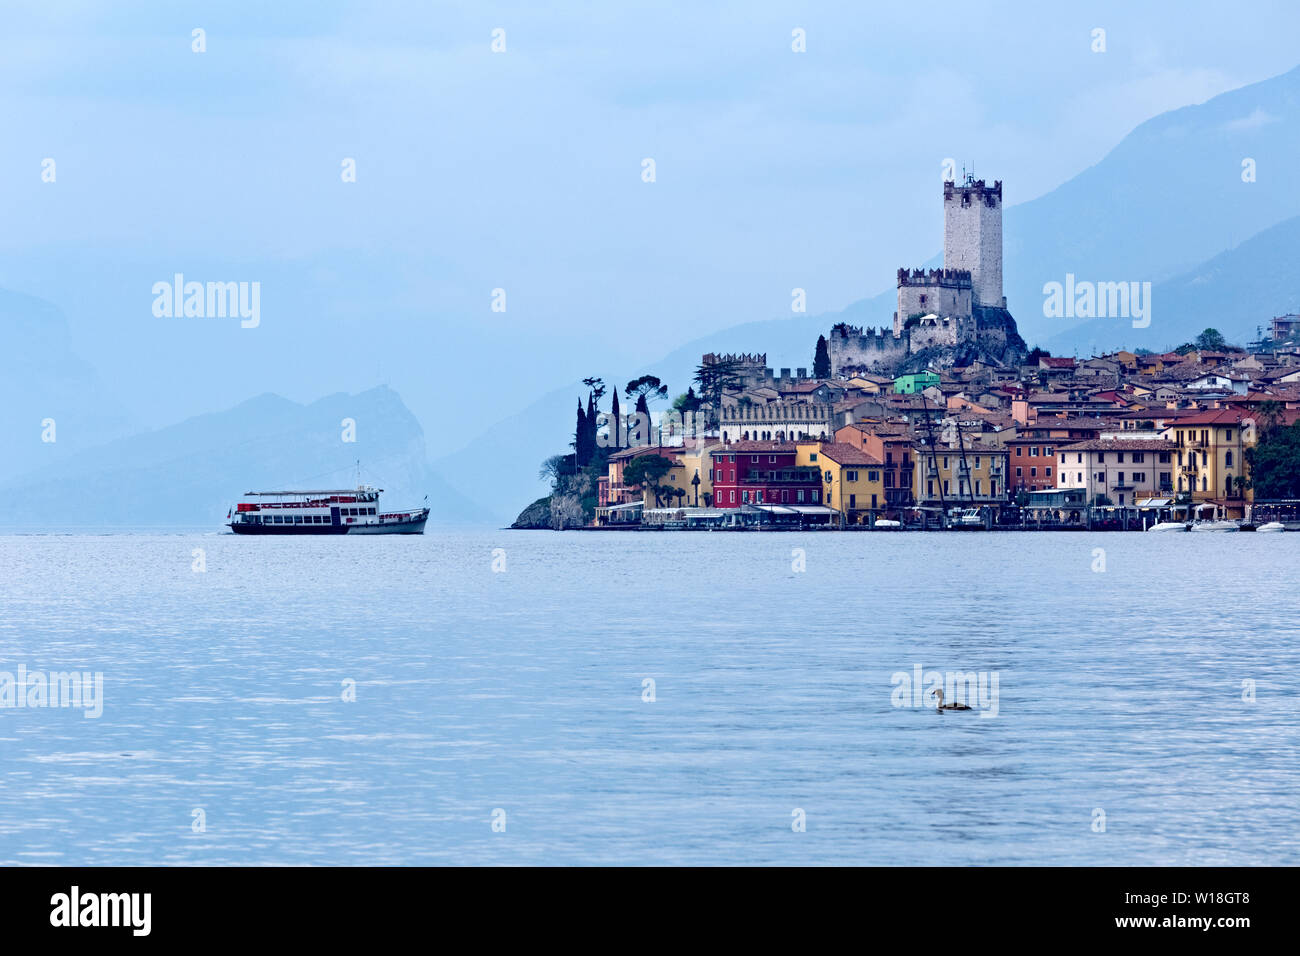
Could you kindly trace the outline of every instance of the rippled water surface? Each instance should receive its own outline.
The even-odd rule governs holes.
[[[76,709],[0,708],[0,862],[38,864],[750,863],[1011,864],[1300,864],[1300,643],[1297,639],[1298,534],[699,534],[431,532],[423,537],[249,538],[210,534],[0,536],[0,670],[102,670],[105,708],[97,720]],[[997,717],[894,706],[892,675],[924,670],[989,672],[998,676]],[[791,830],[796,809],[806,816],[806,833]],[[206,572],[193,571],[194,549],[203,549]],[[505,810],[505,832],[492,829],[495,809]],[[1242,700],[1244,680],[1255,681],[1255,701]],[[645,679],[654,679],[654,702],[642,700]]]

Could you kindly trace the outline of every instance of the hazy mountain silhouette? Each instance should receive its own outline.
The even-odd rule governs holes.
[[[361,460],[361,480],[385,488],[382,506],[395,508],[419,505],[427,493],[434,524],[485,521],[486,515],[447,487],[428,467],[423,429],[395,392],[382,386],[356,395],[334,394],[305,406],[268,393],[224,411],[192,418],[172,426],[114,441],[0,485],[0,526],[47,529],[105,526],[209,526],[220,529],[228,509],[241,493],[251,490],[346,488],[356,486],[356,460]],[[355,423],[355,442],[343,441],[346,418]]]
[[[1043,341],[1042,346],[1057,354],[1068,355],[1076,348],[1081,355],[1119,348],[1147,348],[1162,352],[1194,339],[1204,328],[1217,328],[1230,343],[1243,345],[1256,339],[1261,329],[1267,332],[1272,316],[1300,311],[1300,217],[1295,217],[1268,229],[1231,250],[1221,253],[1192,270],[1153,287],[1151,324],[1146,329],[1134,329],[1128,319],[1094,319]]]
[[[0,289],[0,333],[5,344],[4,370],[0,375],[0,446],[0,481],[45,464],[62,461],[71,455],[127,433],[132,425],[125,411],[88,362],[72,349],[67,321],[55,306],[44,300]],[[42,423],[52,419],[53,428]]]

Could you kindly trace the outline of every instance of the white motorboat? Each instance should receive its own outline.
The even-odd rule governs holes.
[[[1193,522],[1190,530],[1194,532],[1233,532],[1241,530],[1238,522],[1230,520],[1218,519],[1206,519]]]
[[[1178,521],[1162,521],[1153,525],[1146,530],[1149,532],[1184,532],[1188,530],[1188,526],[1186,522]]]
[[[1256,533],[1274,533],[1286,531],[1285,525],[1281,522],[1271,521],[1257,527]]]
[[[875,521],[873,527],[879,529],[896,529],[901,528],[901,522],[895,520],[885,519],[882,518]]]
[[[1217,505],[1206,503],[1196,507],[1196,518],[1189,530],[1196,532],[1234,532],[1240,530],[1241,521],[1231,520],[1220,516],[1220,510]],[[1210,517],[1201,517],[1208,511]]]

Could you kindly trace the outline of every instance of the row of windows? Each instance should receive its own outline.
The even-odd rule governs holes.
[[[1209,434],[1208,430],[1200,430],[1198,440],[1198,433],[1194,430],[1187,430],[1185,439],[1189,442],[1194,442],[1199,440],[1202,444],[1207,444],[1209,440]],[[1176,443],[1181,447],[1184,443],[1184,431],[1180,430],[1175,432],[1176,438]],[[1225,441],[1230,442],[1233,440],[1233,429],[1229,428],[1225,430]]]
[[[1039,446],[1029,446],[1029,457],[1038,457],[1040,452]],[[1043,457],[1053,457],[1053,446],[1047,446],[1042,449]],[[1022,457],[1022,446],[1016,446],[1015,453],[1015,457]]]
[[[1116,486],[1121,486],[1127,483],[1141,485],[1146,483],[1147,477],[1145,472],[1131,472],[1131,482],[1125,482],[1125,472],[1117,472]],[[1160,486],[1166,488],[1172,487],[1172,472],[1159,472]],[[1097,483],[1104,486],[1106,482],[1106,472],[1097,472],[1094,477]],[[1081,484],[1083,480],[1083,473],[1076,473],[1076,482]],[[1064,472],[1062,478],[1068,477]]]
[[[973,470],[978,470],[982,467],[981,462],[982,461],[981,456],[975,455],[977,456],[973,456]],[[949,469],[949,456],[942,456],[942,466],[945,470]],[[996,466],[996,459],[991,459],[991,463]]]
[[[1046,466],[1044,470],[1044,476],[1051,479],[1053,472],[1053,468],[1050,466]],[[1035,466],[1030,466],[1030,477],[1037,477],[1038,473],[1038,468]],[[1015,470],[1016,476],[1018,478],[1023,477],[1023,467],[1017,466]]]
[[[1130,452],[1132,463],[1141,464],[1145,462],[1146,452],[1135,452]],[[1158,452],[1158,459],[1160,463],[1170,463],[1170,452]],[[1107,452],[1097,452],[1097,463],[1105,463]],[[1124,463],[1125,452],[1115,452],[1117,463]],[[1076,453],[1077,464],[1083,462],[1083,453]],[[1060,459],[1062,464],[1066,463],[1066,453],[1062,453]]]
[[[331,517],[326,515],[268,515],[262,516],[251,516],[252,523],[273,524],[331,524]],[[340,515],[352,516],[376,515],[376,508],[339,508]]]
[[[781,490],[779,503],[774,490],[766,503],[774,504],[781,503],[788,504],[793,503],[797,504],[810,502],[817,504],[820,500],[820,492],[816,489],[807,492],[801,488],[792,493],[795,497],[791,498],[792,491],[786,490]],[[753,499],[751,503],[751,492],[747,490],[741,492],[741,504],[761,504],[765,501],[763,489],[753,491]],[[730,490],[729,502],[735,504],[737,500],[735,490]]]
[[[959,486],[958,497],[967,495],[968,486],[966,480],[959,480]],[[979,497],[983,495],[981,480],[977,479],[974,482],[974,496]],[[935,496],[934,480],[927,480],[927,494],[932,500]],[[997,497],[997,481],[991,481],[989,491],[990,497]],[[942,483],[944,496],[951,494],[949,479],[944,479]]]
[[[858,482],[860,473],[856,470],[846,470],[844,479],[848,482]],[[875,482],[880,480],[880,471],[870,470],[867,473],[867,482]],[[827,483],[831,483],[833,478],[832,472],[827,471],[825,475],[825,479]]]
[[[1233,451],[1226,451],[1224,454],[1224,463],[1225,467],[1232,467],[1234,463]],[[1196,452],[1192,451],[1187,453],[1187,459],[1189,464],[1196,465]],[[1207,452],[1202,451],[1200,454],[1200,463],[1203,467],[1208,464],[1208,459]],[[1183,452],[1178,452],[1178,465],[1184,464]]]

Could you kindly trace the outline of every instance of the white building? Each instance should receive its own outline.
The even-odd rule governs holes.
[[[1057,446],[1057,488],[1084,488],[1089,505],[1099,496],[1104,495],[1115,505],[1130,506],[1140,499],[1172,491],[1176,479],[1173,457],[1176,447],[1169,441],[1147,439],[1098,439]]]

